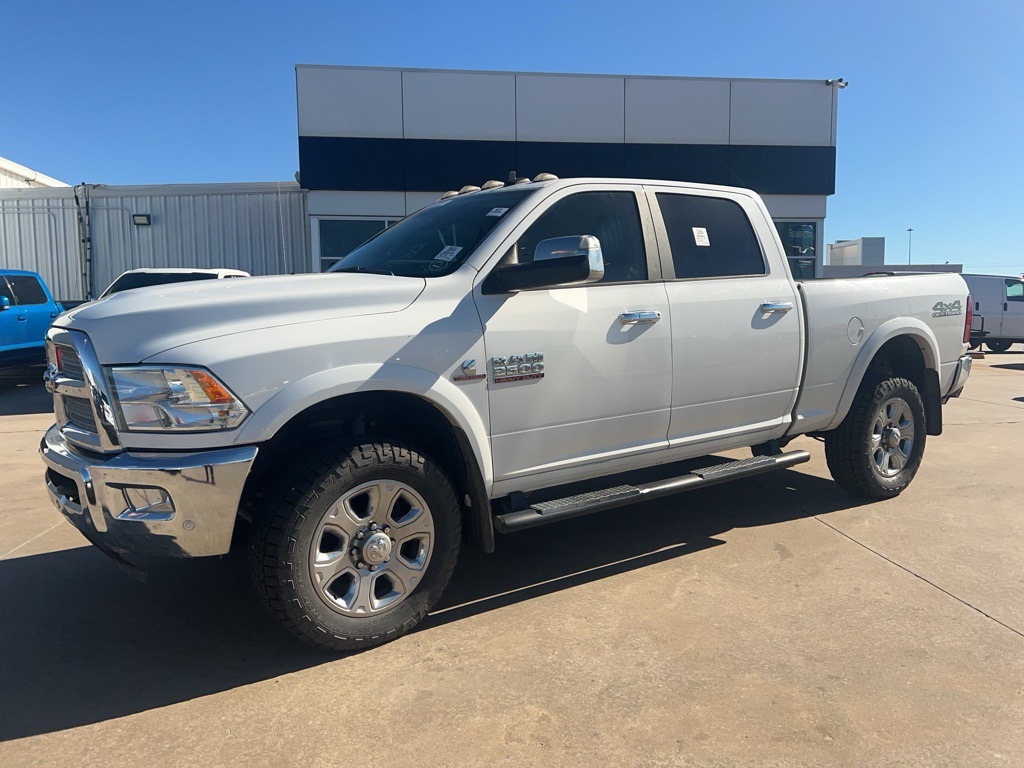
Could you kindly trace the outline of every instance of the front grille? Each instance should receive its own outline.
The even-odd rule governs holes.
[[[69,422],[80,429],[93,433],[97,432],[97,428],[95,418],[91,404],[88,399],[69,396],[64,396],[64,408]]]
[[[79,381],[84,381],[84,375],[81,360],[76,350],[69,346],[61,345],[57,347],[60,355],[60,372],[67,377]]]

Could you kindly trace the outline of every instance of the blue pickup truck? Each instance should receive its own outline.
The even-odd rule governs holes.
[[[22,270],[0,269],[0,369],[45,363],[45,335],[51,323],[64,309],[54,298],[45,283],[37,273]]]

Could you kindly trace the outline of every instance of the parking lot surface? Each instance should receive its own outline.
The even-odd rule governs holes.
[[[243,558],[168,561],[143,584],[128,576],[65,523],[46,498],[36,446],[51,418],[49,400],[32,375],[0,377],[0,462],[6,479],[0,498],[0,766],[50,765],[408,765],[696,765],[1024,765],[1024,352],[978,360],[963,397],[947,405],[945,434],[928,440],[923,467],[909,490],[893,501],[862,505],[830,482],[819,442],[803,437],[792,446],[812,451],[813,461],[793,469],[499,538],[494,556],[467,550],[440,608],[415,633],[378,649],[338,658],[310,650],[275,626],[248,589]]]

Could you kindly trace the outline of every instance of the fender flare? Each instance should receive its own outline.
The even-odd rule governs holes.
[[[271,440],[283,426],[300,413],[313,406],[334,398],[357,393],[392,392],[417,396],[440,410],[449,422],[463,432],[479,469],[484,488],[490,493],[493,481],[491,454],[486,427],[480,414],[463,390],[434,373],[415,367],[391,364],[362,364],[324,370],[292,383],[277,393],[251,415],[233,441],[239,444],[253,444]]]
[[[858,354],[840,399],[835,418],[821,431],[826,431],[836,428],[845,418],[861,385],[869,367],[879,351],[885,344],[894,339],[903,336],[910,336],[921,348],[926,371],[937,371],[939,362],[938,343],[933,332],[924,322],[912,317],[891,319],[879,326],[871,335]]]

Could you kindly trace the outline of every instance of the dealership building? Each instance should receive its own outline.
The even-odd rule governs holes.
[[[123,270],[142,267],[234,268],[257,274],[322,271],[375,233],[433,201],[446,191],[517,175],[598,176],[679,180],[749,187],[762,195],[777,227],[796,277],[822,277],[826,200],[835,191],[837,99],[843,80],[768,80],[521,73],[300,65],[296,69],[299,173],[296,181],[186,185],[153,183],[137,186],[67,185],[9,161],[0,172],[0,267],[39,271],[61,301],[73,302],[95,297]]]
[[[308,192],[312,269],[324,269],[372,234],[438,198],[444,191],[504,178],[513,170],[525,177],[548,171],[560,177],[601,176],[677,180],[750,187],[762,195],[778,228],[796,275],[820,277],[826,198],[835,192],[837,94],[842,80],[771,80],[582,75],[315,66],[299,66],[296,70],[300,183]]]

